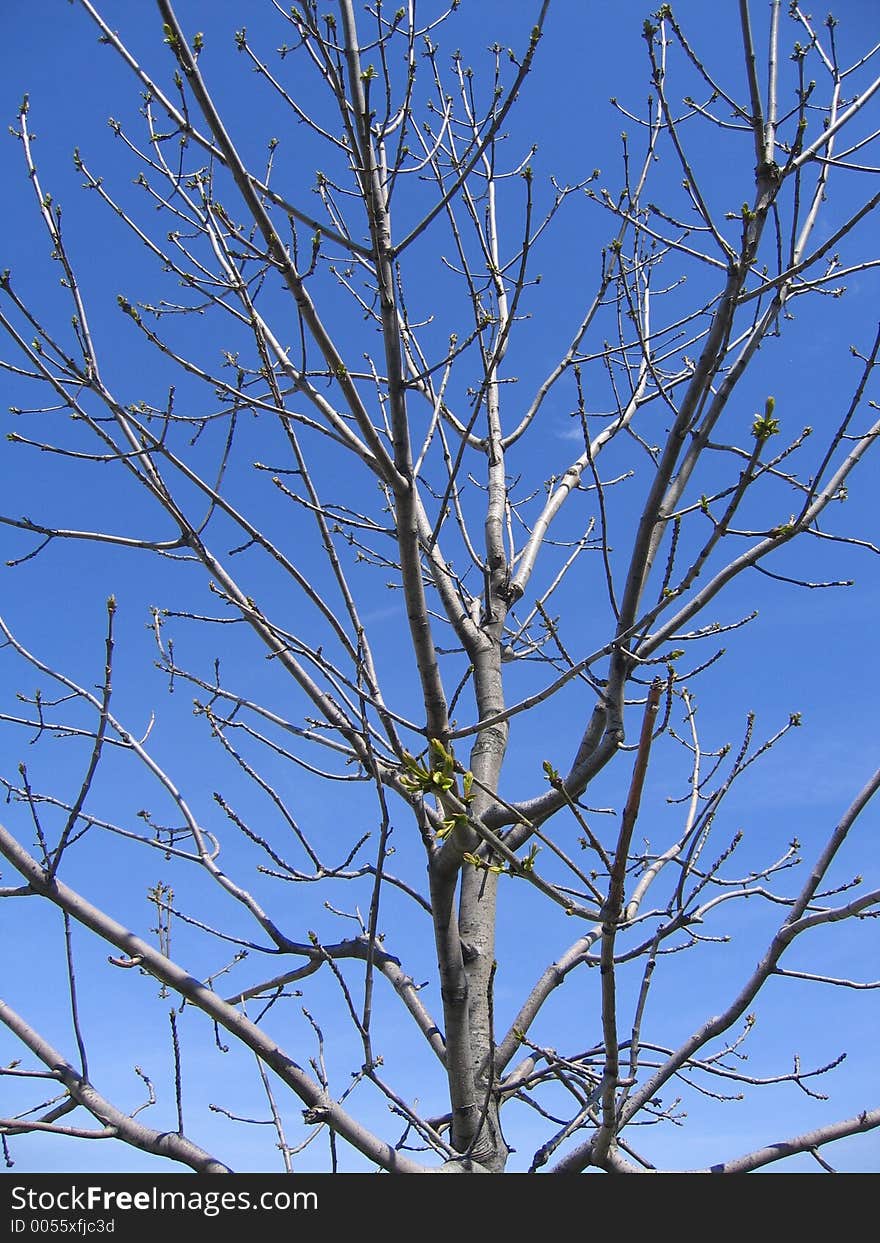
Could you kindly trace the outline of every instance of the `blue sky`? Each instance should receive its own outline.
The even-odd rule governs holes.
[[[758,620],[728,636],[728,655],[693,684],[704,746],[737,745],[747,712],[756,713],[756,738],[770,736],[797,710],[805,722],[738,783],[723,809],[716,853],[742,827],[742,872],[778,855],[796,835],[808,860],[877,763],[877,655],[871,636],[880,601],[880,559],[861,548],[812,542],[783,552],[775,568],[788,575],[857,580],[851,589],[809,592],[752,574],[734,582],[705,619],[729,623],[758,607]],[[349,910],[370,900],[367,884],[326,894],[321,886],[284,886],[256,873],[257,852],[228,831],[210,795],[215,789],[272,835],[281,832],[261,799],[222,758],[190,711],[191,689],[156,670],[150,608],[216,612],[202,573],[140,552],[58,540],[37,557],[3,572],[0,611],[25,647],[89,688],[101,678],[106,598],[118,599],[114,709],[135,736],[150,730],[150,745],[209,827],[225,834],[223,861],[299,939],[312,927],[328,942],[351,932],[348,922],[322,907],[325,897]],[[65,236],[78,270],[107,377],[125,402],[160,401],[173,381],[181,408],[207,409],[205,391],[144,346],[117,307],[118,294],[138,303],[176,296],[148,255],[82,184],[71,150],[150,228],[158,217],[132,184],[138,166],[106,123],[111,115],[138,139],[138,85],[77,6],[12,0],[0,49],[0,104],[10,125],[26,91],[42,184],[63,207]],[[757,1074],[785,1074],[797,1053],[806,1067],[849,1053],[843,1068],[817,1083],[831,1098],[820,1104],[786,1083],[725,1104],[688,1094],[688,1124],[638,1136],[650,1159],[680,1167],[711,1162],[875,1105],[877,994],[816,987],[778,980],[763,992],[748,1065]],[[557,0],[535,66],[506,127],[504,157],[514,166],[534,142],[535,199],[543,209],[551,202],[550,176],[571,185],[599,169],[596,188],[620,186],[621,129],[640,152],[639,129],[608,101],[641,115],[649,77],[641,4]],[[850,343],[866,352],[876,331],[877,276],[869,270],[853,278],[843,299],[800,299],[779,338],[768,341],[738,392],[729,417],[745,427],[771,392],[787,437],[812,424],[817,458],[859,378]],[[160,1101],[143,1119],[160,1128],[175,1121],[167,1010],[154,981],[107,966],[105,946],[77,936],[78,981],[96,1085],[112,1100],[131,1109],[142,1099],[138,1065],[158,1084]],[[312,186],[328,154],[257,92],[231,33],[246,22],[255,46],[279,46],[273,15],[231,1],[180,3],[178,16],[188,31],[205,30],[204,71],[244,156],[260,166],[270,137],[280,137],[274,186],[317,212]],[[613,235],[613,220],[579,193],[536,246],[528,313],[511,349],[510,419],[567,343],[598,278],[599,252]],[[4,441],[0,450],[1,513],[71,528],[103,527],[167,539],[168,525],[112,466],[69,461]],[[280,1169],[266,1127],[237,1126],[211,1109],[266,1115],[252,1059],[218,1050],[199,1015],[181,1015],[188,1134],[240,1170]],[[156,854],[94,829],[70,859],[66,880],[143,933],[153,925],[145,889],[162,881],[203,921],[250,937],[244,918],[196,868],[173,868]],[[651,1017],[653,1040],[674,1045],[720,1006],[755,963],[779,910],[742,903],[729,928],[721,915],[709,935],[731,932],[734,941],[662,961]],[[0,953],[6,998],[69,1057],[75,1048],[66,1011],[61,920],[30,899],[3,903]],[[20,145],[10,135],[0,145],[4,183],[1,265],[49,325],[69,337],[69,312],[24,173]],[[548,917],[536,894],[517,892],[501,902],[496,1005],[502,1029],[513,1019],[525,988],[571,940],[570,921]],[[262,419],[245,417],[229,486],[307,571],[324,573],[305,524],[247,464],[285,465],[283,439]],[[345,857],[351,820],[374,830],[375,808],[356,786],[324,786],[276,756],[265,767],[331,864]],[[215,653],[231,686],[296,712],[272,664],[237,628],[168,622],[179,660],[209,678]],[[360,565],[351,573],[393,703],[404,714],[417,712],[402,603],[382,570]],[[511,739],[504,797],[524,798],[540,787],[542,760],[565,765],[584,698],[574,687]],[[463,329],[461,291],[437,258],[450,241],[440,228],[413,246],[408,269],[412,317],[435,316],[425,338],[434,344]],[[466,1],[442,38],[448,51],[460,46],[477,75],[490,72],[489,41],[522,48],[537,4]],[[443,1081],[428,1051],[402,1039],[392,990],[377,982],[377,1034],[392,1082],[431,1113],[443,1109]],[[15,1140],[16,1170],[155,1170],[159,1163],[118,1144],[82,1144],[37,1134]],[[0,773],[14,784],[22,761],[42,789],[73,791],[82,774],[83,752],[5,725],[0,733]],[[750,197],[753,154],[747,140],[708,129],[691,147],[705,192],[722,213]],[[728,89],[744,92],[736,5],[683,0],[675,14]],[[874,979],[878,931],[866,920],[854,928],[821,929],[791,959],[801,970]],[[581,971],[547,1005],[534,1038],[579,1049],[595,1040],[596,972]],[[89,802],[91,814],[138,828],[137,811],[170,814],[143,772],[111,755]],[[390,890],[381,909],[387,942],[438,1009],[430,923]],[[538,488],[573,457],[571,390],[547,402],[540,431],[510,462]],[[675,742],[662,743],[649,773],[637,835],[662,843],[682,813],[666,799],[687,793],[687,764]],[[602,645],[609,618],[597,551],[559,598],[578,655]],[[338,987],[325,971],[307,980],[303,1002],[323,1029],[337,1093],[360,1058],[359,1044],[338,1021]],[[137,56],[166,83],[171,66],[153,6],[116,6],[112,19]],[[876,542],[878,466],[869,453],[829,529]],[[213,340],[208,318],[176,316],[160,323],[165,336],[216,366],[220,351],[239,348],[240,334]],[[838,884],[857,872],[876,883],[878,809],[867,809],[833,878]],[[322,313],[357,359],[368,330],[332,279],[317,282]],[[354,508],[375,506],[372,480],[316,449],[317,477]],[[171,953],[200,977],[220,969],[234,953],[177,923]],[[613,559],[625,545],[645,485],[639,476],[607,493]],[[289,589],[244,556],[250,581],[312,638],[318,623]],[[841,60],[876,37],[872,0],[848,0],[839,31]],[[871,173],[835,182],[817,244],[873,189]],[[401,809],[394,811],[395,870],[422,888],[425,859]],[[310,1022],[293,1005],[269,1027],[300,1062],[315,1052]],[[4,415],[4,429],[79,444],[63,412],[32,419]],[[836,1144],[827,1155],[840,1169],[873,1170],[880,1160],[876,1137]],[[32,695],[38,676],[5,651],[1,712],[15,713],[14,690]],[[616,764],[588,792],[591,804],[622,808],[629,769]],[[522,1108],[512,1111],[515,1169],[546,1135]],[[392,1139],[402,1129],[378,1094],[358,1089],[359,1113]],[[514,248],[523,200],[516,181],[501,205],[502,224]],[[512,700],[545,684],[545,670],[525,663],[511,675]],[[225,979],[244,985],[283,969],[256,956]],[[678,202],[680,173],[668,155],[656,172],[658,193]],[[667,295],[671,310],[701,298],[700,272],[682,270],[689,282]],[[30,552],[32,537],[1,527],[2,560]],[[560,521],[559,537],[576,538],[591,513],[587,502]],[[33,403],[15,375],[6,372],[2,407]],[[426,191],[419,187],[393,206],[403,232]],[[324,1169],[327,1151],[319,1140],[294,1161],[296,1169]],[[21,806],[12,802],[2,816],[28,845],[33,837]],[[610,395],[590,370],[587,409],[600,416]],[[846,245],[849,256],[871,257],[871,221]],[[609,455],[608,476],[633,469],[630,445]],[[291,70],[290,86],[320,108],[316,85]],[[217,449],[210,431],[192,452],[203,465]],[[296,341],[296,323],[276,296],[282,327]],[[293,1136],[300,1116],[297,1101],[284,1102]],[[757,39],[764,39],[765,5],[755,5]],[[18,1054],[0,1033],[0,1063]],[[219,523],[218,548],[232,534]]]

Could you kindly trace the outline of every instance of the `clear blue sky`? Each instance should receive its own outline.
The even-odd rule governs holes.
[[[865,550],[814,542],[779,563],[783,573],[857,581],[849,590],[804,591],[754,575],[737,581],[705,620],[728,622],[759,607],[757,622],[728,636],[728,655],[693,685],[706,747],[738,742],[747,712],[757,714],[756,736],[771,735],[797,710],[805,722],[742,781],[724,808],[716,853],[743,827],[742,871],[778,854],[797,835],[808,859],[877,764],[878,660],[873,635],[880,606],[880,559]],[[166,362],[143,350],[117,308],[117,294],[136,302],[175,296],[148,255],[81,184],[72,150],[152,227],[157,217],[130,185],[138,168],[106,123],[112,115],[138,140],[138,85],[77,5],[9,0],[0,50],[0,109],[10,125],[26,91],[42,185],[63,205],[65,235],[78,269],[108,378],[125,402],[160,401],[172,377]],[[0,612],[28,649],[90,688],[102,675],[104,600],[119,600],[115,710],[136,735],[155,717],[150,743],[208,826],[220,830],[214,788],[260,823],[266,808],[219,758],[189,708],[192,690],[154,670],[150,607],[216,611],[202,576],[142,553],[58,540],[32,561],[1,573]],[[876,1105],[878,995],[779,981],[763,993],[747,1066],[754,1074],[785,1074],[796,1053],[806,1068],[849,1053],[843,1069],[812,1084],[831,1098],[821,1105],[790,1084],[750,1092],[746,1101],[721,1104],[688,1093],[686,1126],[638,1136],[651,1159],[698,1166]],[[535,142],[535,197],[546,208],[550,174],[566,185],[601,169],[596,187],[619,188],[621,129],[640,152],[638,130],[608,100],[642,114],[650,75],[641,28],[647,5],[555,0],[535,68],[506,127],[511,165]],[[870,347],[879,305],[876,272],[856,276],[843,299],[806,300],[763,351],[733,404],[742,426],[773,392],[785,433],[836,426],[858,376],[848,346]],[[82,1004],[95,1083],[114,1102],[133,1109],[143,1094],[134,1065],[156,1080],[161,1102],[142,1117],[154,1127],[175,1126],[167,1011],[154,982],[107,966],[106,949],[83,934],[76,939]],[[326,155],[271,104],[252,112],[255,84],[232,36],[245,23],[255,45],[279,45],[270,5],[180,0],[178,15],[187,31],[207,34],[202,66],[244,155],[259,165],[269,137],[280,137],[275,187],[309,211],[320,207],[310,189]],[[167,539],[168,527],[110,466],[74,463],[0,441],[0,513],[71,528],[108,527]],[[543,275],[507,366],[529,392],[564,348],[598,277],[599,251],[614,233],[609,216],[579,195],[538,246],[533,271]],[[239,1170],[279,1169],[264,1127],[237,1127],[207,1107],[265,1116],[255,1068],[242,1054],[219,1054],[198,1015],[181,1019],[187,1133]],[[144,890],[157,882],[174,883],[181,905],[243,934],[247,924],[194,868],[173,875],[161,858],[95,830],[71,859],[67,881],[142,933],[153,925]],[[65,1010],[62,925],[31,899],[0,906],[0,966],[5,997],[70,1058],[76,1050]],[[741,905],[732,942],[661,963],[670,984],[657,986],[651,1038],[675,1044],[718,1008],[753,966],[779,910]],[[1,263],[48,324],[69,335],[69,319],[15,139],[2,136]],[[530,893],[502,903],[496,1007],[503,1030],[532,980],[577,932],[560,919],[535,936],[546,910]],[[322,907],[325,896],[349,910],[369,892],[282,885],[254,875],[255,852],[233,838],[222,858],[297,939],[312,927],[328,942],[354,929]],[[466,0],[442,38],[481,73],[489,70],[488,42],[523,48],[537,3]],[[118,1144],[88,1145],[37,1134],[14,1140],[16,1171],[158,1170],[165,1165]],[[357,791],[331,804],[321,785],[275,761],[269,770],[333,863],[350,837],[343,819],[376,816]],[[176,626],[179,657],[210,671],[212,657],[229,643],[223,674],[243,691],[283,704],[274,669],[244,637]],[[376,655],[400,711],[415,711],[400,639],[408,640],[399,597],[361,567],[353,577],[375,630]],[[674,12],[721,80],[744,98],[736,3],[683,0]],[[568,762],[572,696],[538,719],[540,754],[532,733],[512,734],[504,796],[525,798],[540,786],[540,761]],[[82,771],[82,753],[1,725],[0,774],[15,784],[23,761],[43,789],[74,790]],[[877,974],[878,928],[866,921],[849,930],[822,929],[797,955],[800,969],[872,980]],[[432,1111],[443,1109],[443,1084],[427,1050],[399,1056],[396,999],[380,979],[376,1002],[391,1083]],[[713,131],[694,148],[707,195],[735,211],[750,194],[753,151]],[[588,1047],[595,1039],[595,980],[590,976],[557,991],[533,1036],[559,1047]],[[433,234],[413,249],[412,317],[434,314],[438,341],[463,327]],[[142,773],[109,758],[91,812],[138,827],[137,810],[170,815]],[[665,800],[686,794],[686,766],[671,743],[649,773],[637,835],[661,844],[680,811]],[[430,926],[390,893],[382,914],[388,945],[418,982],[434,978]],[[509,468],[531,472],[537,488],[572,457],[570,394],[549,402],[544,433]],[[358,1042],[331,1021],[339,995],[327,971],[307,980],[304,1002],[323,1028],[337,1093],[360,1057]],[[171,64],[153,5],[116,5],[120,34],[165,83]],[[565,597],[578,656],[600,645],[607,618],[589,611],[602,586],[598,556]],[[832,529],[877,541],[878,466],[869,454]],[[316,564],[263,477],[238,492],[308,568]],[[64,414],[46,415],[45,432],[4,410],[33,402],[25,385],[4,374],[2,430],[74,443]],[[834,879],[878,876],[878,808],[868,810]],[[841,59],[877,38],[874,0],[849,0],[839,7]],[[198,976],[217,970],[233,955],[177,924],[171,954]],[[425,866],[404,814],[397,815],[395,870],[422,888]],[[867,1137],[830,1148],[828,1158],[842,1170],[877,1170],[880,1141]],[[876,177],[834,188],[816,242],[831,234]],[[282,444],[253,419],[242,430],[242,458],[281,465]],[[33,692],[38,675],[2,651],[2,713],[16,713],[14,691]],[[310,1025],[291,1008],[277,1030],[278,1041],[302,1063],[314,1052]],[[327,322],[343,324],[354,351],[364,330],[330,281],[320,287]],[[205,339],[204,320],[183,317],[162,327],[195,353],[235,348]],[[639,478],[608,502],[622,542],[641,495]],[[588,800],[621,809],[628,771],[615,765]],[[288,965],[254,957],[217,986],[266,978]],[[0,526],[0,561],[22,556],[34,546],[31,537]],[[366,1105],[359,1110],[393,1140],[401,1129],[377,1095]],[[544,1135],[521,1110],[515,1170]],[[354,505],[367,493],[362,477],[338,477],[342,499]],[[26,813],[13,803],[0,816],[30,845]],[[296,1160],[295,1169],[325,1168],[321,1140]],[[520,210],[512,192],[501,218],[514,238]],[[868,257],[876,222],[852,242],[851,254]],[[180,380],[178,402],[206,400],[196,385]],[[417,209],[401,198],[394,215],[401,231]],[[678,174],[669,160],[656,175],[669,194]],[[543,685],[543,671],[524,669],[518,687]],[[0,1064],[20,1054],[0,1031]],[[599,411],[608,397],[598,382],[586,399]],[[294,1131],[299,1104],[283,1104]],[[689,287],[669,296],[686,307]],[[755,4],[761,34],[767,5]],[[439,1010],[433,982],[424,995]]]

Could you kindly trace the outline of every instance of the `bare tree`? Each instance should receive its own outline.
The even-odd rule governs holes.
[[[46,996],[0,1002],[0,1018],[25,1051],[0,1072],[18,1102],[0,1121],[8,1153],[34,1132],[113,1139],[205,1172],[230,1168],[230,1120],[270,1138],[264,1159],[294,1169],[305,1145],[327,1141],[326,1168],[350,1168],[348,1150],[391,1172],[504,1170],[514,1145],[523,1169],[631,1172],[673,1167],[684,1097],[714,1102],[786,1083],[810,1097],[815,1125],[712,1164],[734,1173],[807,1152],[826,1170],[825,1144],[880,1126],[872,1101],[841,1121],[814,1080],[840,1065],[744,1063],[765,985],[810,990],[820,1017],[833,998],[877,989],[856,958],[846,976],[813,969],[792,947],[841,936],[848,961],[872,935],[880,888],[838,872],[838,859],[880,781],[878,770],[804,861],[789,818],[732,827],[725,800],[743,775],[801,721],[797,712],[762,736],[750,713],[735,744],[703,739],[694,693],[766,675],[736,666],[739,633],[765,588],[805,608],[843,581],[808,567],[879,549],[839,518],[849,479],[880,433],[872,391],[880,331],[868,322],[838,369],[837,401],[800,419],[779,344],[809,346],[810,323],[834,321],[845,284],[876,269],[877,47],[853,53],[833,18],[819,25],[797,4],[732,5],[739,47],[698,47],[666,4],[640,30],[650,93],[644,113],[612,100],[625,125],[620,189],[605,190],[580,126],[607,125],[585,79],[567,167],[550,179],[520,134],[529,121],[531,79],[554,21],[589,48],[590,5],[542,0],[508,7],[504,45],[478,46],[473,5],[273,3],[235,36],[234,87],[215,32],[157,0],[153,43],[142,56],[99,3],[76,6],[129,76],[141,115],[111,121],[118,156],[111,171],[91,166],[86,137],[74,158],[99,234],[132,243],[111,320],[83,241],[71,239],[32,131],[53,124],[25,99],[13,135],[59,285],[46,295],[29,265],[2,274],[0,309],[14,394],[7,471],[50,458],[67,488],[35,487],[28,516],[2,508],[9,545],[4,688],[22,688],[0,717],[17,739],[1,777],[8,797],[0,831],[6,946],[47,918],[33,951],[63,1050],[42,1034]],[[61,644],[74,620],[52,595],[53,566],[76,555],[121,575],[140,557],[152,612],[133,618],[110,597],[102,648],[59,651],[18,631],[14,599],[40,591]],[[704,956],[727,998],[694,1027],[673,1011]],[[187,1074],[208,1059],[216,1127],[186,1120]],[[147,619],[159,672],[115,671],[118,625],[134,654]],[[145,1094],[135,1108],[97,1036],[108,1019],[120,1061],[136,1067]],[[756,919],[766,940],[756,962],[725,945],[733,931]],[[554,281],[578,316],[551,346]],[[126,1034],[125,1008],[167,1036]]]

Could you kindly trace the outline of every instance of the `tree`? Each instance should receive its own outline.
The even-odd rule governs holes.
[[[16,1101],[0,1125],[13,1158],[44,1136],[104,1136],[204,1172],[235,1166],[232,1121],[270,1140],[251,1163],[348,1168],[480,1170],[538,1170],[753,1169],[820,1148],[880,1126],[855,1050],[856,1110],[841,1116],[820,1088],[846,1075],[841,1056],[801,1061],[811,1022],[836,1045],[877,986],[863,970],[880,893],[864,838],[880,770],[831,819],[816,792],[823,835],[789,790],[773,809],[749,801],[759,758],[779,782],[806,780],[779,745],[803,720],[793,708],[767,730],[751,708],[799,640],[756,617],[761,604],[806,616],[879,550],[841,502],[880,431],[871,394],[880,340],[871,305],[879,79],[858,31],[783,6],[685,6],[615,28],[623,86],[605,113],[591,91],[613,31],[581,4],[481,5],[268,5],[228,41],[223,6],[161,1],[118,33],[99,5],[80,0],[67,24],[92,22],[104,47],[82,53],[83,76],[118,101],[105,167],[94,166],[85,134],[74,156],[78,199],[34,137],[63,122],[23,100],[9,147],[53,266],[28,248],[0,280],[11,410],[3,525],[9,541],[4,687],[19,690],[0,718],[12,730],[0,831],[6,942],[33,946],[0,1016],[18,1051],[1,1073]],[[821,703],[820,681],[858,701],[858,661],[814,641],[798,694]],[[716,1139],[699,1161],[679,1137],[686,1112],[712,1106]],[[778,1122],[726,1123],[741,1093],[772,1094]],[[615,135],[620,188],[593,167]],[[768,1013],[794,1060],[759,1035]],[[110,582],[100,647],[92,623]],[[626,80],[642,34],[640,86]],[[542,123],[556,166],[532,143]],[[825,612],[835,643],[850,623]]]

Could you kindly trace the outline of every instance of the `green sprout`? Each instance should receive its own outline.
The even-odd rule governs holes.
[[[506,870],[504,866],[494,864],[490,864],[480,858],[476,855],[470,852],[464,852],[462,856],[462,860],[470,865],[480,870],[484,870],[495,875],[503,874]]]
[[[557,769],[546,759],[542,765],[543,771],[550,785],[557,789],[561,783],[561,778]]]
[[[403,758],[404,770],[400,777],[401,784],[411,793],[432,793],[437,795],[451,791],[466,803],[473,800],[472,788],[473,774],[469,771],[463,775],[463,795],[459,795],[456,786],[454,752],[444,747],[443,743],[437,739],[431,739],[429,745],[429,764],[423,763],[406,751]]]
[[[528,854],[520,863],[522,871],[530,874],[534,872],[534,866],[536,858],[540,848],[537,844],[533,844],[530,849]]]
[[[752,427],[752,434],[761,443],[779,432],[780,428],[779,420],[773,417],[773,413],[775,405],[775,398],[770,396],[766,399],[764,417],[756,415]]]

